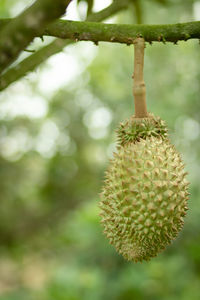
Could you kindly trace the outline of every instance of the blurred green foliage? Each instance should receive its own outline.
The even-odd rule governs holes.
[[[30,76],[1,94],[0,109],[7,102],[12,102],[12,94],[19,90],[29,95],[24,85],[28,86],[29,91],[43,100],[47,108],[46,112],[41,117],[33,118],[25,114],[18,114],[0,113],[0,143],[1,147],[0,168],[0,300],[41,300],[158,300],[200,300],[200,294],[200,190],[199,186],[200,170],[200,103],[199,99],[200,89],[200,47],[197,40],[175,44],[154,43],[146,46],[145,65],[145,78],[147,89],[148,110],[167,121],[172,141],[183,155],[189,175],[191,196],[189,203],[189,210],[183,230],[169,248],[148,263],[138,264],[127,262],[118,255],[103,235],[98,216],[98,195],[101,187],[104,171],[115,147],[115,128],[119,122],[133,114],[132,80],[131,76],[133,69],[133,49],[124,45],[108,44],[99,44],[96,56],[87,68],[81,72],[66,86],[46,94],[39,89],[40,79],[40,72],[49,68],[48,62],[37,71],[35,76]],[[144,23],[168,23],[194,20],[194,1],[141,1]],[[21,1],[0,1],[0,12],[2,17],[10,16],[11,5],[20,5]],[[120,13],[117,22],[134,22],[132,11]],[[67,51],[73,55],[74,49],[80,47],[80,53],[86,45],[84,42],[70,47]]]

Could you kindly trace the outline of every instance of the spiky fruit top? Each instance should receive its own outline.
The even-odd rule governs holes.
[[[151,136],[165,138],[167,137],[167,133],[168,131],[165,123],[159,116],[155,116],[151,113],[149,113],[147,118],[135,118],[134,115],[120,124],[118,130],[117,128],[118,140],[119,144],[123,145],[130,142],[135,142],[140,140],[141,139],[146,139],[146,138]]]
[[[101,194],[101,200],[100,204],[102,220],[104,231],[110,241],[116,248],[125,258],[136,262],[149,259],[155,256],[169,244],[177,235],[183,225],[183,217],[186,215],[188,194],[188,183],[185,177],[184,165],[179,154],[166,138],[150,136],[145,136],[145,138],[120,145],[111,162],[106,175],[105,185]]]

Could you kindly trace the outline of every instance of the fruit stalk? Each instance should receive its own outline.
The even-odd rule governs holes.
[[[133,89],[134,100],[135,108],[135,118],[144,118],[148,117],[147,107],[146,102],[146,90],[145,83],[143,78],[144,58],[144,54],[145,42],[143,38],[138,38],[134,40],[134,72],[133,76],[132,76],[134,80]]]

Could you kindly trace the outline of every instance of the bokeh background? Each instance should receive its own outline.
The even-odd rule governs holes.
[[[98,209],[99,194],[105,170],[116,146],[116,138],[115,129],[119,122],[133,114],[132,80],[133,64],[133,47],[125,45],[102,43],[97,46],[90,42],[79,42],[65,48],[63,52],[51,57],[33,72],[1,92],[0,99],[0,300],[99,300],[103,299],[116,300],[200,300],[200,294],[200,142],[200,46],[197,40],[192,40],[176,45],[159,43],[147,44],[145,58],[145,78],[147,89],[148,110],[162,117],[168,123],[171,139],[184,158],[191,183],[189,209],[182,232],[168,249],[149,262],[135,264],[124,260],[108,242],[104,236],[99,222]],[[172,23],[200,20],[200,1],[172,1],[140,0],[142,21],[147,24]],[[12,0],[0,0],[0,17],[14,17],[32,1]],[[106,22],[136,23],[138,18],[133,8],[117,15]],[[70,4],[66,19],[80,20],[84,15],[86,7],[84,3],[80,4],[78,13],[76,0]],[[28,48],[34,50],[50,42],[52,38],[45,37],[43,44],[39,38]],[[94,10],[98,11],[112,2],[105,0],[96,0]],[[23,52],[19,60],[30,54]]]

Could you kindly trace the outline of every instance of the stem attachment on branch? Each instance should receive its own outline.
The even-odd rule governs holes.
[[[144,54],[145,42],[143,38],[136,38],[134,41],[134,72],[133,77],[134,81],[133,90],[135,109],[135,118],[144,118],[148,117],[147,107],[146,102],[146,89],[143,77],[144,58]]]

